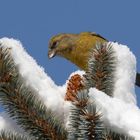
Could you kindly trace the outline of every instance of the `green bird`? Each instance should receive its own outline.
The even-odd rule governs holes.
[[[97,43],[104,43],[109,41],[100,35],[92,32],[82,32],[78,34],[68,34],[62,33],[64,34],[59,34],[51,38],[49,43],[48,56],[49,58],[53,58],[55,56],[59,56],[65,58],[70,61],[76,65],[81,69],[87,72],[88,66],[89,53],[91,52],[91,49],[95,48]],[[136,85],[139,86],[140,86],[140,74],[137,73],[136,81]]]

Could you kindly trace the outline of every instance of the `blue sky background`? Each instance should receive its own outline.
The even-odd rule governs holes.
[[[68,77],[71,72],[77,70],[77,67],[65,60],[61,58],[55,58],[49,61],[47,57],[48,42],[51,37],[56,34],[61,33],[78,33],[84,31],[91,31],[96,32],[100,34],[109,40],[113,41],[117,41],[123,44],[128,45],[137,58],[137,68],[140,72],[140,42],[139,44],[140,36],[140,0],[127,1],[129,0],[116,0],[118,1],[109,0],[105,1],[101,0],[21,0],[0,0],[0,38],[5,37],[10,37],[18,39],[22,42],[25,48],[31,56],[35,58],[40,65],[44,67],[46,72],[50,75],[55,82],[60,85],[63,84]],[[138,100],[138,104],[140,107],[140,88],[136,88],[136,91]]]

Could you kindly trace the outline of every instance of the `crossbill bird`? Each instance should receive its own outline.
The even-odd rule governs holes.
[[[55,56],[59,56],[65,58],[73,63],[83,70],[87,72],[88,66],[89,53],[92,51],[90,50],[95,48],[97,43],[104,43],[109,41],[100,35],[92,32],[82,32],[78,34],[70,34],[62,33],[64,34],[59,34],[51,38],[49,43],[48,56],[49,58],[53,58]],[[137,73],[136,80],[136,85],[140,86],[140,74]]]

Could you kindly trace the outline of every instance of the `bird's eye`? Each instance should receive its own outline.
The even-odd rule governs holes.
[[[51,48],[52,49],[56,48],[58,44],[58,41],[56,41],[52,43]]]

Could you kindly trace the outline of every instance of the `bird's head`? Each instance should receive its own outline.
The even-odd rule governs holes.
[[[75,43],[76,37],[77,39],[76,35],[72,34],[59,34],[55,36],[50,39],[48,51],[48,57],[51,58],[52,58],[57,55],[58,56],[63,56],[68,53],[70,54],[70,51],[71,53],[73,47]]]
[[[105,39],[99,35],[95,33],[87,32],[82,32],[79,34],[64,34],[64,33],[56,35],[50,39],[49,46],[48,57],[51,58],[57,55],[58,56],[66,57],[66,56],[71,54],[72,51],[75,51],[75,48],[82,47],[83,49],[87,47],[87,48],[94,47],[94,45],[96,42],[105,41],[107,40]]]
[[[78,34],[59,34],[55,36],[50,39],[49,46],[48,57],[51,58],[52,58],[57,55],[57,56],[61,56],[61,57],[65,58],[75,64],[82,69],[84,69],[84,71],[87,67],[87,61],[89,57],[89,53],[93,47],[94,48],[95,48],[97,43],[100,43],[108,41],[101,36],[95,33],[87,32],[82,32]]]

